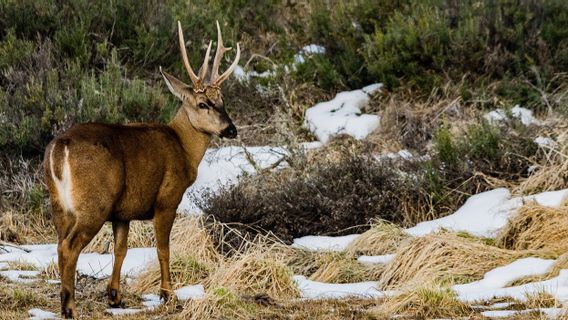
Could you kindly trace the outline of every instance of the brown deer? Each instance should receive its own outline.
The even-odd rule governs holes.
[[[230,49],[223,46],[221,31],[217,22],[218,44],[209,81],[206,81],[211,45],[210,41],[199,75],[195,74],[188,60],[181,25],[178,20],[179,44],[185,68],[193,85],[187,85],[173,76],[159,69],[169,89],[181,102],[181,106],[173,120],[168,125],[140,123],[125,125],[90,123],[74,126],[52,140],[45,150],[44,167],[53,209],[53,219],[58,235],[58,262],[61,278],[61,310],[64,318],[77,317],[75,298],[75,276],[77,260],[81,251],[98,232],[106,221],[112,222],[115,260],[108,290],[109,305],[116,306],[121,304],[120,283],[120,270],[127,251],[127,238],[130,220],[153,220],[157,242],[157,251],[161,272],[161,296],[166,300],[170,298],[172,293],[169,268],[169,239],[177,208],[184,192],[196,179],[198,167],[213,135],[230,138],[236,138],[237,130],[225,110],[220,85],[232,72],[240,59],[240,48],[238,44],[235,60],[223,74],[219,75],[218,71],[223,54]]]

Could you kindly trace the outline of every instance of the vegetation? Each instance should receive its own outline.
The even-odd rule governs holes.
[[[41,166],[42,151],[54,136],[75,124],[85,122],[125,123],[142,121],[168,123],[178,105],[159,77],[159,66],[185,80],[176,40],[176,21],[183,23],[192,66],[199,66],[209,39],[216,39],[215,20],[219,21],[228,47],[240,42],[243,52],[240,64],[251,75],[247,80],[229,79],[223,89],[226,107],[239,130],[239,141],[213,140],[213,147],[232,144],[285,146],[292,151],[286,158],[287,168],[280,170],[262,170],[217,193],[205,194],[201,201],[205,218],[178,217],[172,233],[171,271],[174,288],[201,282],[207,294],[203,300],[167,304],[147,313],[149,317],[181,318],[382,319],[395,313],[407,318],[476,317],[480,311],[458,301],[450,285],[480,278],[486,271],[527,255],[558,259],[546,275],[517,280],[513,285],[552,278],[568,266],[565,207],[551,209],[528,202],[494,240],[478,239],[467,234],[444,232],[415,239],[401,228],[454,212],[471,195],[498,187],[508,187],[515,196],[568,188],[568,141],[564,126],[568,112],[568,2],[561,0],[415,0],[211,1],[151,0],[99,1],[0,0],[0,240],[20,244],[56,242]],[[379,82],[386,85],[364,108],[365,113],[381,115],[381,126],[362,142],[340,135],[318,150],[304,152],[298,145],[315,139],[303,126],[305,109],[340,92]],[[403,293],[393,298],[303,302],[293,279],[295,273],[316,281],[340,283],[372,280]],[[27,310],[34,307],[58,311],[54,285],[41,281],[26,286],[1,280],[5,285],[0,291],[0,318],[17,319],[28,317]],[[308,252],[287,246],[295,237],[318,234],[339,235],[362,233],[344,252]],[[94,301],[82,307],[83,316],[106,319],[105,281],[78,277],[80,298]],[[126,306],[140,306],[141,294],[157,291],[160,280],[159,265],[151,265],[126,291]],[[132,223],[128,246],[155,246],[152,224],[145,222]],[[87,248],[87,252],[113,252],[112,228],[107,224]],[[530,297],[526,303],[515,301],[515,308],[552,307],[559,303],[545,292]],[[543,125],[523,125],[509,110],[516,104],[533,110]],[[366,267],[357,261],[358,255],[396,254],[390,263]],[[497,108],[503,109],[506,118],[498,123],[488,121],[482,115]],[[41,271],[44,279],[57,279],[57,266],[53,264]],[[537,136],[553,137],[557,144],[539,147],[534,141]],[[411,151],[412,159],[385,157],[386,152]],[[309,44],[322,45],[326,53],[310,53],[302,49]],[[30,265],[11,263],[12,269],[31,269]]]

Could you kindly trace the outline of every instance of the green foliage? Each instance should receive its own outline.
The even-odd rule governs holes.
[[[9,29],[5,37],[4,41],[0,42],[0,69],[4,69],[12,66],[21,64],[24,60],[30,56],[33,50],[33,44],[31,41],[21,40],[16,38],[14,29]]]
[[[458,80],[466,73],[497,79],[504,76],[527,76],[532,66],[537,66],[545,73],[557,72],[565,69],[566,50],[565,23],[567,18],[568,4],[562,0],[528,2],[484,0],[452,1],[430,0],[399,8],[386,21],[379,21],[380,25],[367,39],[365,57],[371,75],[375,76],[392,86],[397,86],[404,82],[419,88],[430,90],[438,85],[447,77]]]
[[[287,76],[302,83],[308,82],[328,91],[359,87],[372,82],[384,82],[391,87],[412,86],[428,92],[447,80],[464,80],[471,89],[462,91],[465,101],[475,98],[471,92],[484,91],[488,83],[499,80],[494,93],[537,110],[544,110],[542,92],[557,92],[566,82],[555,75],[568,68],[568,2],[560,0],[515,1],[477,0],[456,1],[442,0],[411,1],[363,0],[318,0],[302,3],[284,1],[236,0],[227,1],[133,0],[118,1],[86,0],[56,2],[45,0],[0,0],[0,151],[38,153],[55,133],[77,122],[90,121],[125,122],[169,119],[175,104],[157,80],[156,71],[159,65],[168,70],[183,70],[176,40],[176,20],[182,21],[191,62],[196,69],[201,64],[204,51],[210,39],[216,40],[215,20],[221,23],[227,47],[240,40],[243,48],[242,65],[254,53],[265,55],[273,62],[268,66],[264,60],[256,60],[253,67],[260,72],[277,67],[279,78],[258,80],[270,83]],[[289,65],[299,49],[310,42],[326,47],[326,54],[305,55],[305,62],[293,68]],[[551,107],[568,109],[564,99]],[[228,54],[222,68],[230,62],[232,54]],[[290,73],[282,72],[289,66]]]
[[[454,165],[457,163],[460,157],[460,151],[448,127],[450,126],[444,125],[435,133],[434,138],[434,142],[439,157],[441,161],[447,164]]]

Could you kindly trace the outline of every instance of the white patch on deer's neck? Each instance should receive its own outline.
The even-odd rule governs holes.
[[[69,151],[67,146],[65,146],[61,180],[56,177],[54,171],[53,157],[53,153],[54,145],[50,152],[50,168],[52,180],[54,181],[57,191],[59,201],[64,210],[68,212],[74,212],[74,209],[72,195],[72,186],[71,173],[69,161]]]

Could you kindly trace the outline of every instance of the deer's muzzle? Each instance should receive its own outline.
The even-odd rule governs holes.
[[[224,138],[233,139],[237,137],[237,130],[235,126],[231,123],[229,126],[222,131],[221,132],[219,136],[222,138]]]

